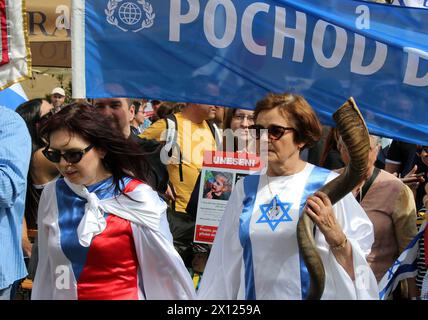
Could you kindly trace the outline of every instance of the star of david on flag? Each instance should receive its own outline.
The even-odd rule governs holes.
[[[404,251],[400,255],[393,264],[387,271],[379,283],[379,296],[381,300],[386,299],[397,286],[401,280],[402,280],[416,276],[418,268],[419,246],[419,240],[424,234],[427,223],[425,222],[420,228],[417,234],[411,241]]]
[[[274,232],[276,228],[281,222],[293,221],[288,213],[292,206],[292,204],[290,203],[281,202],[278,196],[276,195],[269,204],[264,204],[259,206],[262,213],[261,217],[257,221],[256,223],[267,223]],[[281,209],[279,210],[276,209]]]
[[[387,269],[388,275],[388,280],[390,280],[394,275],[393,269],[394,270],[395,270],[401,265],[401,261],[399,261],[398,258],[388,270]]]

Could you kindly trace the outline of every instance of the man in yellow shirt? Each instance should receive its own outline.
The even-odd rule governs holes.
[[[168,216],[170,227],[174,240],[174,244],[184,261],[186,266],[190,267],[193,256],[192,251],[192,247],[195,223],[195,218],[186,213],[186,207],[202,167],[203,157],[204,151],[216,150],[216,142],[207,120],[211,120],[215,118],[216,114],[216,106],[204,105],[188,103],[181,111],[175,114],[176,131],[173,138],[176,139],[176,145],[170,153],[163,153],[168,155],[162,159],[167,165],[169,176],[175,195],[175,201],[172,205],[172,209]],[[169,134],[167,128],[167,121],[163,118],[154,123],[142,133],[139,137],[161,141],[167,141]]]

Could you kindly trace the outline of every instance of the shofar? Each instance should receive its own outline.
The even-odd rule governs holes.
[[[356,187],[364,177],[367,169],[368,158],[368,154],[370,146],[368,131],[363,118],[352,96],[333,114],[333,118],[336,122],[337,128],[348,151],[350,158],[350,162],[344,172],[318,190],[325,193],[329,197],[332,204],[333,205]],[[297,235],[299,248],[302,255],[310,276],[310,289],[306,299],[311,300],[316,300],[320,299],[324,291],[325,277],[325,270],[320,256],[317,250],[313,234],[314,224],[304,210],[299,220],[297,228]]]

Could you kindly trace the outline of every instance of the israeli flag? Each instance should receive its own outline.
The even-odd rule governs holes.
[[[28,101],[28,99],[22,87],[19,83],[17,83],[1,91],[0,92],[0,106],[1,106],[14,110],[21,104],[24,102]]]
[[[417,270],[417,261],[419,252],[419,239],[423,236],[425,228],[427,223],[425,222],[420,228],[418,233],[394,263],[387,271],[379,283],[379,295],[381,300],[386,299],[390,294],[397,286],[401,280],[416,276]]]

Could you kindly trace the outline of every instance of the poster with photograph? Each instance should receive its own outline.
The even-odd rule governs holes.
[[[259,157],[253,154],[243,153],[235,153],[214,151],[208,151],[204,153],[203,169],[202,167],[196,222],[194,238],[194,242],[212,244],[215,236],[225,208],[236,182],[243,178],[247,175],[261,170],[262,166]]]

